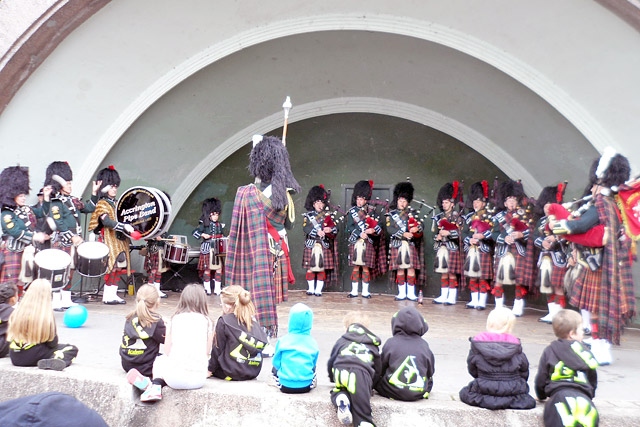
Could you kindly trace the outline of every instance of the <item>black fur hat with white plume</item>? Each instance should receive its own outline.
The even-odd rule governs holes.
[[[120,187],[121,180],[118,172],[113,165],[111,165],[99,171],[96,178],[96,181],[101,181],[101,185],[99,190],[99,194],[104,195],[108,192],[112,186]]]
[[[222,204],[220,200],[216,198],[208,198],[203,201],[202,206],[202,213],[200,219],[207,227],[210,223],[210,214],[215,213],[221,214]]]
[[[602,156],[593,162],[590,173],[590,184],[597,184],[617,192],[617,187],[629,180],[631,171],[629,160],[624,156],[618,153],[611,146],[604,149]]]
[[[62,188],[66,183],[68,181],[73,181],[73,174],[71,169],[68,163],[63,161],[54,161],[47,167],[46,172],[44,186],[51,185],[55,193],[60,192]]]

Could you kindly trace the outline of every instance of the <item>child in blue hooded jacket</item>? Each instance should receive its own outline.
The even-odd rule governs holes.
[[[290,309],[288,329],[288,334],[280,338],[276,344],[275,351],[272,362],[273,368],[273,376],[276,384],[283,393],[295,394],[308,392],[316,386],[316,368],[319,352],[319,348],[317,342],[310,334],[313,322],[313,311],[306,305],[298,302]]]

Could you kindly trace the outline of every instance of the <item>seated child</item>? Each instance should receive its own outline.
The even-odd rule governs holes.
[[[52,287],[49,281],[45,279],[37,279],[31,283],[24,295],[18,307],[10,316],[7,338],[10,342],[10,348],[9,355],[14,366],[37,366],[41,369],[49,369],[60,371],[71,365],[78,352],[78,348],[69,344],[59,344],[51,300]]]
[[[202,286],[195,284],[189,284],[182,291],[178,305],[167,327],[164,345],[164,354],[156,358],[153,364],[153,381],[139,398],[143,402],[162,400],[162,387],[166,385],[174,389],[197,389],[203,386],[207,377],[207,361],[213,334],[213,323],[209,316],[206,294]],[[139,384],[145,383],[143,378]]]
[[[586,427],[597,426],[599,422],[598,412],[592,401],[597,385],[597,371],[598,363],[588,349],[586,345],[582,343],[583,333],[582,319],[579,313],[571,310],[563,309],[554,316],[552,323],[554,333],[558,339],[545,348],[541,356],[535,381],[535,392],[540,401],[550,398],[545,405],[543,417],[545,427],[552,427],[570,425],[580,425]],[[580,413],[573,412],[573,408],[580,408]]]
[[[409,306],[403,308],[392,317],[391,323],[393,336],[386,341],[381,351],[382,375],[375,387],[376,391],[382,396],[396,400],[407,401],[413,401],[428,398],[433,385],[433,377],[435,370],[435,360],[427,342],[422,337],[428,330],[428,326],[425,320],[415,307]]]
[[[11,314],[14,310],[14,306],[17,301],[17,286],[13,283],[6,282],[4,283],[0,283],[0,357],[4,357],[8,355],[9,351],[9,344],[6,339],[8,327],[8,321]]]
[[[263,359],[262,352],[267,342],[266,334],[255,318],[255,308],[252,302],[250,293],[238,285],[233,285],[224,288],[220,295],[223,315],[219,318],[216,326],[208,369],[211,376],[222,379],[239,381],[254,379],[260,374]]]
[[[156,312],[159,306],[160,296],[155,285],[145,284],[140,287],[136,294],[136,307],[126,318],[120,350],[122,368],[127,372],[127,379],[133,385],[144,391],[151,382],[148,378],[152,375],[153,365],[156,358],[160,353],[160,344],[165,343],[166,327],[160,314]]]
[[[282,392],[291,394],[306,393],[316,386],[316,368],[319,352],[319,348],[317,342],[310,334],[313,322],[313,311],[306,305],[298,302],[290,310],[289,314],[288,333],[277,341],[272,362],[274,379]]]
[[[381,371],[381,363],[379,351],[380,339],[368,329],[369,319],[364,312],[356,311],[347,314],[345,318],[346,333],[340,337],[332,349],[328,364],[329,379],[336,384],[331,393],[331,400],[337,408],[338,420],[343,424],[353,424],[357,426],[374,425],[370,400],[374,386],[380,377]]]
[[[467,360],[468,371],[475,379],[459,391],[460,400],[469,405],[490,409],[530,409],[536,407],[536,402],[529,394],[529,387],[527,383],[529,372],[529,362],[522,350],[520,340],[511,333],[515,324],[515,315],[508,308],[496,308],[490,312],[487,321],[487,331],[478,334],[470,340],[471,346]]]

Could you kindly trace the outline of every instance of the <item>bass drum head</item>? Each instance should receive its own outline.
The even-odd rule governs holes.
[[[160,191],[149,187],[133,187],[126,190],[121,196],[118,201],[116,209],[117,220],[123,223],[132,225],[141,235],[141,239],[145,239],[155,237],[164,226],[165,218],[165,200],[159,195]]]
[[[165,192],[156,189],[157,192],[164,206],[164,217],[162,221],[162,227],[152,236],[149,238],[157,237],[161,235],[167,231],[169,227],[169,221],[172,209],[171,202],[168,196]]]

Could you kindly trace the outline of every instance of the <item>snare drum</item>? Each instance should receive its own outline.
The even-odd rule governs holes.
[[[109,249],[106,244],[99,242],[84,242],[77,247],[75,261],[76,271],[81,275],[87,277],[100,277],[106,274],[108,270],[109,253]]]
[[[50,281],[52,289],[62,288],[66,286],[69,280],[70,272],[71,259],[70,255],[63,251],[58,249],[46,249],[39,252],[35,255],[34,261],[37,267],[38,278],[42,279],[46,279]]]
[[[228,245],[228,237],[223,237],[219,238],[215,238],[212,247],[215,255],[220,256],[226,256],[227,249]]]
[[[170,243],[165,246],[165,260],[172,263],[179,264],[188,264],[188,259],[189,247],[187,244],[179,243]]]

